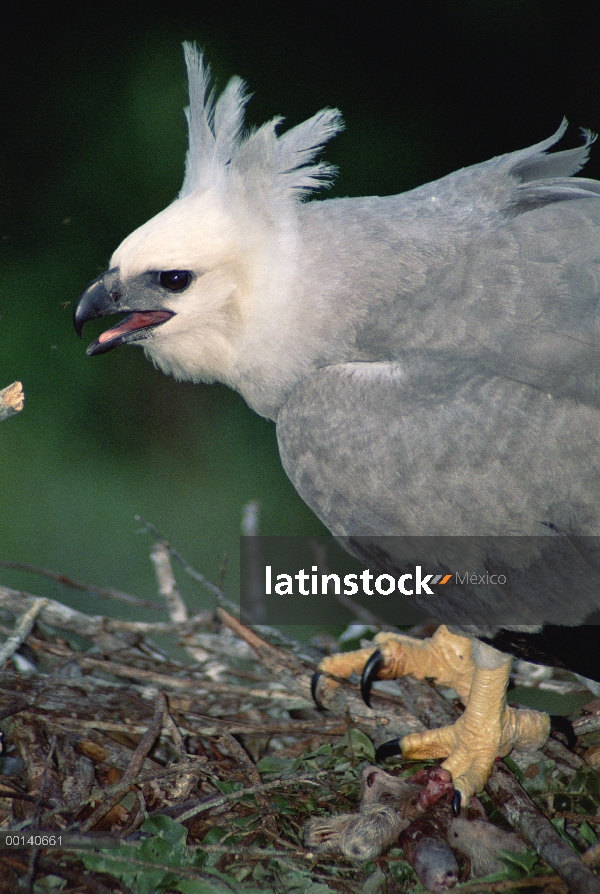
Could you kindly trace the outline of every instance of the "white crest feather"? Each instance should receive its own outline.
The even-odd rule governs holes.
[[[186,158],[186,170],[180,197],[211,188],[228,181],[234,173],[242,177],[246,191],[250,193],[258,189],[279,197],[303,196],[327,184],[335,173],[335,167],[325,162],[313,162],[326,142],[343,129],[341,113],[334,109],[325,109],[278,137],[277,128],[283,119],[275,118],[250,134],[243,136],[245,107],[250,97],[242,80],[237,77],[232,78],[217,100],[210,86],[210,71],[195,43],[184,43],[184,53],[188,73],[190,105],[186,110],[189,132],[189,146]]]

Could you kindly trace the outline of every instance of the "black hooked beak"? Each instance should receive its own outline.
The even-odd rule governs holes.
[[[121,310],[119,303],[123,295],[119,287],[119,280],[118,271],[111,270],[92,281],[79,295],[73,314],[73,318],[75,329],[79,337],[83,338],[83,330],[85,323],[103,316],[117,313]]]
[[[121,344],[133,342],[147,337],[152,329],[174,316],[173,311],[156,307],[160,302],[159,296],[155,293],[151,283],[139,279],[127,284],[121,280],[118,267],[110,270],[90,283],[80,295],[74,310],[73,320],[76,333],[81,339],[85,323],[106,316],[127,313],[127,317],[116,325],[102,333],[87,349],[88,356],[104,353]]]

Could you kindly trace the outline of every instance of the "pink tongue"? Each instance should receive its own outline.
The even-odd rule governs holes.
[[[163,322],[171,317],[171,313],[167,311],[152,311],[148,312],[137,312],[132,314],[120,323],[119,325],[105,331],[99,336],[98,341],[101,344],[118,336],[127,332],[143,328]]]

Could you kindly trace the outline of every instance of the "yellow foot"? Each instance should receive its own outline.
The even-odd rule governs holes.
[[[475,665],[473,660],[471,640],[466,637],[451,634],[445,626],[441,625],[431,639],[419,640],[408,636],[391,633],[380,633],[373,639],[376,649],[368,648],[326,657],[321,661],[319,669],[327,673],[346,678],[353,673],[361,674],[365,665],[375,651],[381,652],[382,659],[378,672],[378,679],[394,679],[407,675],[420,679],[431,678],[438,686],[454,688],[462,700],[466,701],[469,693]]]
[[[459,792],[463,803],[467,803],[471,796],[483,789],[497,757],[504,757],[513,749],[537,749],[543,745],[550,733],[550,719],[548,715],[528,709],[514,709],[506,705],[505,694],[511,662],[509,658],[496,668],[476,667],[469,696],[464,713],[453,725],[404,737],[401,744],[403,756],[409,760],[447,758],[441,766],[451,772],[455,789]]]
[[[513,749],[536,749],[543,745],[551,729],[548,715],[525,709],[516,710],[507,706],[505,696],[511,663],[509,657],[478,641],[452,634],[442,624],[431,639],[421,641],[407,636],[388,633],[376,635],[374,642],[375,647],[331,656],[322,660],[319,670],[345,678],[354,673],[362,674],[363,694],[367,702],[372,678],[393,679],[406,675],[419,679],[432,678],[438,686],[454,688],[465,705],[465,713],[451,726],[405,736],[401,744],[404,758],[416,760],[446,758],[442,766],[451,772],[455,788],[465,804],[474,793],[483,789],[496,758],[505,756]]]

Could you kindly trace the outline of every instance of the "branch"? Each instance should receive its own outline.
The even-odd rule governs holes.
[[[21,382],[17,381],[0,391],[0,421],[6,419],[22,410],[24,405],[24,395]]]
[[[567,885],[572,894],[600,894],[600,881],[563,839],[552,825],[535,806],[508,769],[500,762],[496,762],[492,773],[485,788],[497,807],[511,826],[530,842],[540,856],[560,877]]]
[[[100,615],[88,615],[66,606],[55,600],[47,599],[45,604],[39,611],[38,618],[41,622],[92,639],[112,634],[136,634],[142,636],[150,634],[154,635],[175,633],[191,635],[198,626],[210,627],[214,618],[213,612],[207,611],[201,612],[184,622],[179,623],[119,621]],[[30,610],[39,598],[23,592],[0,586],[0,608],[19,616]]]

